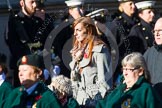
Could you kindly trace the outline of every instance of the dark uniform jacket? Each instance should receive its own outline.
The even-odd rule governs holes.
[[[162,108],[162,104],[160,99],[156,93],[156,92],[149,83],[145,80],[143,76],[140,76],[138,80],[133,86],[133,87],[128,90],[129,91],[124,91],[126,88],[126,84],[122,84],[113,91],[103,100],[99,102],[96,108]]]
[[[53,17],[46,13],[45,14],[45,19],[43,20],[38,17],[35,17],[36,21],[39,21],[39,23],[38,23],[36,28],[38,29],[36,33],[35,38],[36,40],[34,41],[40,41],[41,44],[42,42],[42,46],[36,49],[37,50],[43,50],[44,46],[45,43],[47,38],[51,32],[54,28],[54,21]]]
[[[117,45],[118,43],[119,52],[119,56],[118,65],[116,70],[114,74],[114,78],[113,79],[115,83],[113,84],[116,85],[116,80],[117,82],[118,84],[118,77],[121,73],[120,68],[121,70],[120,62],[121,64],[121,61],[124,57],[125,56],[131,52],[130,45],[130,43],[128,39],[128,34],[129,34],[132,27],[136,24],[137,20],[135,17],[130,17],[124,13],[121,14],[121,15],[113,20],[112,24],[109,25],[109,27],[112,33],[116,39]]]
[[[32,108],[30,107],[39,108],[61,108],[59,103],[54,93],[47,88],[43,83],[38,83],[38,84],[32,93],[29,96],[27,93],[24,89],[24,87],[19,87],[13,90],[10,94],[3,102],[0,107],[1,108]]]
[[[144,53],[144,57],[147,65],[148,67],[148,69],[150,73],[151,78],[151,82],[154,86],[155,88],[159,93],[162,99],[162,45],[156,45],[156,44],[150,48]]]
[[[6,81],[4,81],[0,86],[0,103],[9,95],[13,88],[11,84]]]
[[[37,35],[36,37],[37,31],[39,26],[40,18],[35,17],[33,16],[29,17],[25,15],[24,15],[22,11],[21,11],[17,14],[11,14],[9,18],[8,25],[8,29],[7,34],[5,38],[8,45],[11,53],[13,57],[13,60],[10,61],[14,62],[10,64],[14,67],[18,59],[24,55],[31,54],[32,52],[31,48],[29,44],[37,42],[34,40],[39,40],[35,38],[39,37]]]
[[[154,37],[152,32],[153,28],[154,27],[150,24],[141,19],[141,22],[132,27],[131,31],[129,35],[130,45],[130,49],[131,47],[132,52],[141,52],[143,54],[147,49],[148,48],[152,46],[153,45]]]
[[[134,17],[130,17],[128,16],[124,13],[122,13],[121,16],[120,16],[113,20],[113,21],[111,25],[111,27],[109,27],[111,31],[115,37],[118,45],[119,51],[119,53],[120,57],[118,58],[122,59],[122,57],[130,52],[129,46],[130,44],[127,38],[128,34],[129,34],[130,30],[132,27],[133,26],[136,24],[136,19]]]

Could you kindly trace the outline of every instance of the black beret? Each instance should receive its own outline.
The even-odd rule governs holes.
[[[17,63],[18,67],[20,65],[26,65],[24,64],[34,66],[40,68],[41,69],[45,68],[44,67],[43,57],[39,55],[33,54],[31,55],[26,55],[20,58]]]

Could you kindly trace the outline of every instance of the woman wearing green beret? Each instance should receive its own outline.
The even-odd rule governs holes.
[[[106,97],[104,98],[106,99],[102,100],[98,103],[96,108],[162,108],[162,104],[160,99],[155,91],[149,82],[149,77],[145,61],[143,57],[140,53],[132,53],[128,55],[122,60],[122,69],[124,78],[124,82],[120,85]]]
[[[43,61],[42,57],[41,57],[37,55],[26,55],[28,56],[23,56],[18,62],[18,68],[19,72],[18,74],[21,86],[17,88],[16,88],[9,94],[8,98],[5,99],[0,107],[1,108],[61,108],[61,107],[54,93],[47,88],[44,83],[40,81],[40,80],[42,73]]]

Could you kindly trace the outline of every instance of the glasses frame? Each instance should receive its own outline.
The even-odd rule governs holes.
[[[140,68],[141,67],[136,67],[132,69],[130,68],[121,68],[122,72],[125,70],[126,71],[131,71],[132,72]]]
[[[159,30],[152,30],[152,32],[153,34],[161,32],[162,32],[162,29],[157,29]],[[162,34],[162,33],[161,33],[161,34]]]

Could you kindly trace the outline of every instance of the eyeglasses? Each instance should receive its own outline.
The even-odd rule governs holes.
[[[162,29],[157,29],[159,30],[153,30],[152,32],[153,34],[157,33],[162,34]]]
[[[133,72],[135,70],[139,69],[141,67],[137,67],[132,69],[130,68],[123,68],[120,70],[125,71],[129,71]]]

